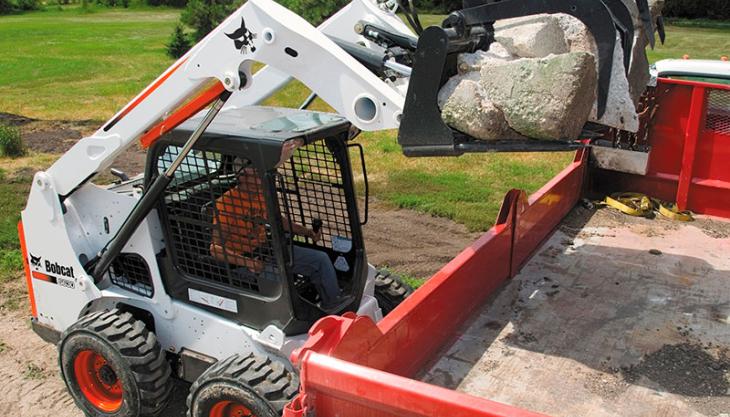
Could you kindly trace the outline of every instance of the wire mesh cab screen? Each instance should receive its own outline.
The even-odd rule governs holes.
[[[282,251],[285,260],[290,245],[305,246],[323,251],[330,257],[343,287],[347,289],[355,267],[357,244],[353,243],[352,219],[357,219],[355,196],[347,169],[347,146],[342,140],[320,140],[297,149],[292,157],[269,175],[261,175],[248,160],[239,156],[208,151],[193,151],[183,160],[165,194],[163,219],[168,225],[168,251],[176,268],[186,276],[231,288],[268,296],[273,294],[276,283],[285,279],[277,261],[277,252]],[[272,226],[293,223],[312,229],[317,220],[322,220],[321,240],[313,242],[311,238],[287,235],[283,242],[274,242],[272,235]],[[163,173],[180,152],[180,147],[170,144],[157,159],[157,170]]]
[[[171,253],[178,269],[189,276],[241,290],[257,293],[261,292],[261,281],[268,273],[274,278],[278,273],[278,266],[274,255],[261,175],[257,171],[247,166],[247,161],[235,156],[206,151],[193,151],[188,155],[175,173],[175,180],[167,189],[164,202],[169,231],[168,249]],[[180,151],[180,146],[169,145],[158,160],[158,169],[161,173],[170,165]]]
[[[293,222],[311,229],[316,221],[321,221],[321,239],[316,242],[304,237],[298,236],[293,237],[295,244],[314,248],[328,254],[335,268],[342,288],[346,291],[351,283],[356,260],[356,251],[359,245],[353,237],[353,222],[358,220],[355,196],[350,177],[345,177],[349,170],[346,144],[338,140],[320,140],[297,149],[290,160],[279,167],[277,189],[280,206],[285,208],[287,217]]]
[[[290,160],[278,169],[281,177],[279,192],[280,205],[289,207],[292,222],[311,228],[315,219],[322,219],[322,240],[311,245],[329,249],[339,249],[353,239],[349,216],[347,195],[344,185],[341,166],[323,140],[298,149]],[[307,239],[296,235],[295,241],[307,243]],[[330,146],[337,146],[333,142]]]
[[[730,135],[730,91],[717,89],[713,89],[709,91],[708,98],[706,124],[706,129],[725,135]]]

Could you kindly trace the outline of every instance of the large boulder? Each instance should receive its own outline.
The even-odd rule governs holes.
[[[454,77],[448,81],[439,94],[439,105],[442,109],[442,118],[447,124],[460,131],[476,138],[484,140],[496,140],[508,138],[517,138],[521,136],[510,128],[501,110],[496,107],[493,103],[484,96],[484,92],[479,84],[479,72],[473,72]]]
[[[459,66],[465,72],[450,79],[440,91],[438,100],[444,121],[457,130],[483,140],[514,139],[527,137],[539,139],[573,139],[577,138],[590,112],[595,99],[596,70],[593,56],[584,52],[553,55],[542,58],[512,58],[481,52],[460,58]]]
[[[524,58],[505,62],[491,61],[481,68],[480,86],[484,96],[502,111],[508,125],[523,136],[538,139],[574,139],[578,137],[595,101],[595,87],[597,77],[594,58],[591,54],[583,52],[550,55],[544,58]]]
[[[550,15],[541,15],[536,17],[508,19],[497,22],[495,26],[495,40],[500,44],[512,55],[524,58],[541,58],[553,54],[568,53],[568,47],[564,33],[557,19]]]

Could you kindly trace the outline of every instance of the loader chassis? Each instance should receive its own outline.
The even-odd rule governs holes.
[[[251,106],[222,112],[178,169],[179,173],[105,274],[95,283],[80,265],[89,264],[96,248],[111,239],[139,200],[141,192],[162,173],[199,120],[195,118],[160,139],[148,153],[145,176],[107,187],[87,183],[63,201],[63,215],[53,224],[69,228],[71,240],[36,247],[28,263],[32,302],[36,308],[32,328],[45,340],[56,343],[63,331],[87,314],[116,309],[131,313],[156,335],[162,348],[181,360],[180,376],[192,382],[209,364],[237,353],[264,352],[285,359],[302,341],[311,325],[326,313],[319,307],[318,293],[307,276],[292,274],[289,261],[291,245],[311,247],[327,253],[336,267],[340,287],[353,301],[347,309],[379,319],[383,318],[374,295],[376,271],[366,263],[361,226],[366,207],[359,213],[351,165],[349,140],[354,137],[350,124],[340,116],[314,112]],[[261,180],[268,217],[251,219],[267,230],[267,237],[255,254],[266,270],[251,271],[214,258],[209,247],[217,226],[214,221],[217,199],[237,184],[241,161],[250,161]],[[310,227],[315,218],[323,221],[321,242],[286,235],[282,223],[284,219]],[[302,145],[281,165],[282,145],[289,140],[300,140]],[[70,249],[75,259],[66,263],[59,255]]]

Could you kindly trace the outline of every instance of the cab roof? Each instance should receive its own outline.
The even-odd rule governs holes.
[[[283,142],[293,139],[303,139],[305,144],[328,138],[337,138],[341,140],[349,140],[350,122],[336,114],[295,109],[258,106],[246,106],[239,108],[224,108],[215,118],[196,143],[194,149],[239,155],[251,160],[257,168],[267,170],[275,168],[281,158]],[[201,112],[167,134],[155,146],[157,147],[171,145],[182,146],[189,138],[191,134],[200,124],[205,112]]]

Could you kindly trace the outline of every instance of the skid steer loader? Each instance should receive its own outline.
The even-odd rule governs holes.
[[[488,48],[493,39],[493,20],[545,12],[568,12],[588,24],[599,48],[599,113],[604,110],[617,31],[632,40],[616,2],[595,0],[465,1],[465,9],[451,14],[441,27],[422,28],[412,7],[392,1],[355,0],[317,28],[271,0],[249,0],[90,137],[84,138],[44,172],[36,173],[19,228],[32,313],[32,327],[42,338],[58,345],[61,373],[74,400],[87,416],[159,416],[170,396],[172,375],[193,383],[187,403],[189,417],[274,416],[297,394],[298,378],[288,356],[303,343],[311,326],[325,315],[352,312],[379,320],[410,294],[411,289],[398,278],[368,265],[360,226],[367,221],[367,177],[361,145],[353,142],[359,132],[399,128],[399,142],[407,156],[458,155],[466,152],[564,150],[580,145],[569,143],[549,146],[537,141],[484,144],[452,130],[441,121],[436,102],[437,89],[454,73],[457,53]],[[339,114],[256,106],[292,78],[298,78],[314,92],[301,107],[305,108],[317,94]],[[111,167],[115,158],[136,140],[149,150],[144,176],[130,179],[118,171],[120,182],[112,186],[96,186],[91,180]],[[342,292],[333,304],[325,301],[324,269],[332,271]],[[316,253],[321,262],[302,269],[295,255],[305,249]],[[361,168],[365,205],[358,204],[352,158]],[[401,5],[418,32],[418,37],[395,14]],[[268,65],[253,75],[252,64],[257,61]]]

